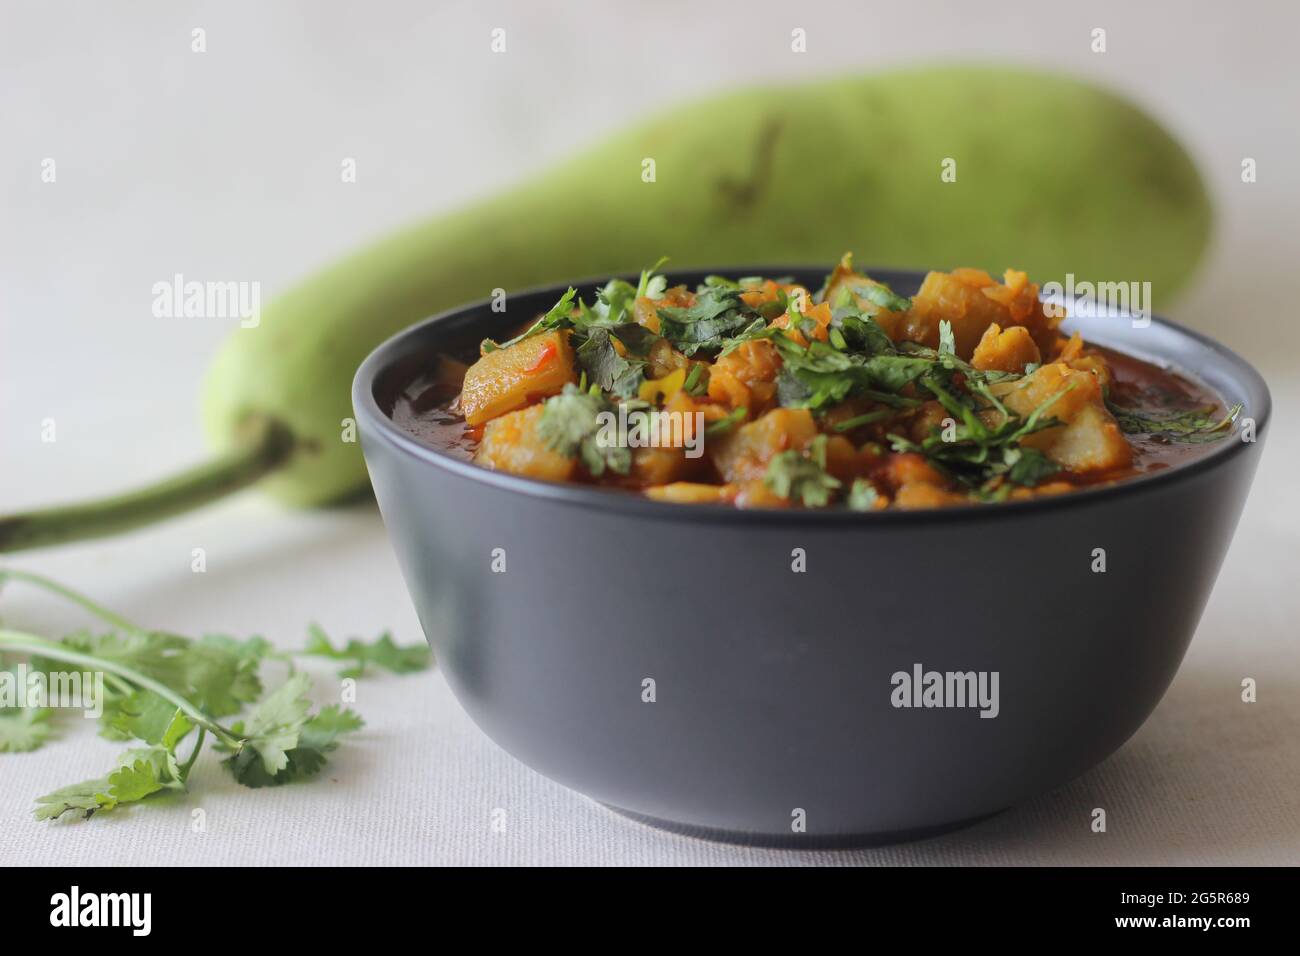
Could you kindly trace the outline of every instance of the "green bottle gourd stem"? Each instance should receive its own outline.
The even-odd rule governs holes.
[[[0,516],[0,552],[12,552],[117,534],[171,517],[215,501],[255,483],[284,464],[293,450],[293,439],[283,427],[273,422],[261,420],[250,424],[244,440],[213,460],[149,486],[101,499]]]

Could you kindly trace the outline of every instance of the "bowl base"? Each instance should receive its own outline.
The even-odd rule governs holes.
[[[1005,808],[990,813],[936,826],[875,833],[856,833],[828,835],[755,833],[703,827],[653,817],[608,804],[600,805],[620,816],[653,828],[695,838],[745,846],[782,849],[847,849],[887,845],[928,839],[972,826],[1005,812]]]

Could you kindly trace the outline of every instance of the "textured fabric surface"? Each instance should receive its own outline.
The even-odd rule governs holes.
[[[152,317],[150,285],[178,272],[204,279],[259,279],[267,296],[310,267],[412,216],[490,189],[571,148],[571,139],[699,89],[908,59],[974,55],[1046,61],[1131,91],[1188,139],[1218,202],[1217,243],[1198,283],[1174,310],[1177,319],[1223,338],[1266,371],[1278,408],[1254,494],[1190,652],[1165,700],[1133,739],[1104,764],[1069,785],[966,830],[919,843],[848,852],[757,851],[664,834],[625,820],[530,771],[499,750],[470,723],[437,673],[362,681],[356,706],[368,722],[315,783],[266,791],[240,789],[207,754],[186,796],[78,825],[36,824],[29,813],[35,795],[102,773],[119,749],[76,718],[61,719],[56,739],[35,754],[0,755],[0,864],[299,864],[1279,864],[1300,862],[1299,508],[1292,476],[1300,465],[1300,340],[1291,305],[1300,192],[1294,124],[1279,123],[1276,105],[1300,98],[1300,76],[1288,62],[1297,13],[1270,3],[1236,3],[1232,17],[1187,15],[1184,4],[1092,4],[1086,18],[1024,2],[1010,18],[984,21],[958,1],[848,11],[843,4],[752,3],[743,19],[706,4],[571,4],[560,14],[529,4],[310,5],[162,4],[8,8],[0,35],[0,105],[7,137],[0,159],[6,190],[0,237],[0,498],[5,510],[127,486],[200,458],[195,385],[229,322]],[[310,619],[337,636],[392,630],[404,642],[421,635],[374,506],[294,514],[249,495],[128,537],[18,557],[12,562],[76,584],[137,621],[174,630],[263,634],[282,646],[300,645]],[[4,622],[50,633],[75,628],[82,617],[17,585],[0,594]],[[585,70],[556,70],[555,49],[623,33],[639,42],[592,45]],[[808,28],[808,58],[756,55],[755,49],[785,49],[792,26]],[[479,54],[498,19],[510,26],[511,54],[495,60]],[[1089,29],[1108,27],[1112,53],[1089,52]],[[358,158],[359,182],[339,186],[340,157]],[[39,182],[42,157],[59,159],[58,184]],[[208,53],[189,54],[192,27],[208,29]],[[1259,183],[1240,182],[1241,157],[1258,159]],[[1258,703],[1240,702],[1242,678],[1258,680]],[[1090,832],[1092,808],[1107,809],[1108,832]],[[206,549],[207,572],[190,572],[195,547]],[[44,420],[57,422],[58,441],[41,442]],[[321,700],[330,694],[332,670],[319,668]],[[637,67],[639,50],[653,51],[653,70]]]

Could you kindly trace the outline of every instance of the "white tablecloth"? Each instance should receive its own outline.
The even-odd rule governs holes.
[[[1122,751],[1078,781],[971,829],[921,843],[841,853],[751,850],[666,835],[624,820],[520,766],[472,727],[437,673],[362,681],[358,706],[369,726],[339,751],[323,780],[257,792],[237,787],[210,756],[197,767],[191,795],[77,825],[38,825],[29,815],[33,796],[102,772],[119,749],[74,718],[60,721],[58,737],[38,753],[0,756],[0,864],[506,863],[589,864],[1300,863],[1299,507],[1291,476],[1300,465],[1300,340],[1290,299],[1300,209],[1296,133],[1276,109],[1300,98],[1300,77],[1288,57],[1298,18],[1270,3],[1237,3],[1230,21],[1184,13],[1186,4],[1094,4],[1086,15],[1018,3],[1013,17],[983,19],[956,1],[851,10],[840,4],[752,4],[744,17],[696,4],[574,5],[564,13],[497,5],[323,5],[50,4],[5,10],[0,38],[5,206],[0,218],[0,462],[0,498],[6,509],[124,487],[201,457],[195,382],[227,327],[217,320],[156,320],[149,313],[151,283],[169,275],[258,276],[268,291],[390,225],[506,181],[622,115],[716,85],[908,58],[979,54],[1051,62],[1134,92],[1189,140],[1219,202],[1218,245],[1176,317],[1223,337],[1266,371],[1278,408],[1254,495],[1188,658],[1157,713]],[[11,563],[67,579],[141,622],[176,630],[263,634],[285,646],[301,643],[309,619],[340,636],[392,629],[403,642],[421,637],[374,506],[290,514],[252,493],[130,537],[16,557]],[[70,610],[16,584],[0,596],[0,615],[12,625],[61,632],[83,622]],[[493,60],[479,51],[498,22],[509,26],[509,54]],[[811,53],[801,59],[784,53],[792,27],[807,28]],[[357,156],[360,180],[348,190],[337,183],[340,157]],[[1109,53],[1089,52],[1091,27],[1109,28]],[[1259,183],[1239,182],[1241,157],[1258,159]],[[1240,702],[1240,680],[1257,678],[1259,703]],[[208,53],[189,52],[192,28],[206,28]],[[1091,833],[1090,810],[1107,808],[1108,832]],[[57,159],[57,184],[40,182],[41,159]],[[190,572],[193,547],[207,550],[207,573]],[[40,441],[45,418],[57,422],[58,442]],[[205,810],[205,832],[192,830],[193,809]]]

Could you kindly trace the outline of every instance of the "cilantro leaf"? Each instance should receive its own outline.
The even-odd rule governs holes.
[[[111,784],[109,778],[105,776],[58,789],[36,799],[35,817],[38,821],[57,819],[70,812],[76,813],[83,819],[87,819],[102,808],[111,809],[117,802],[110,796]]]
[[[853,292],[877,306],[892,312],[907,312],[911,307],[912,303],[911,299],[897,295],[885,286],[880,284],[863,284],[854,287]]]
[[[939,324],[939,339],[938,354],[941,356],[956,356],[956,351],[955,338],[951,323],[947,320],[941,320]]]
[[[1024,447],[1010,447],[1005,450],[1003,463],[1010,467],[1006,477],[1015,484],[1027,487],[1034,487],[1044,480],[1061,472],[1062,468],[1037,449]]]
[[[114,806],[124,803],[136,802],[164,788],[157,765],[147,760],[141,759],[127,766],[120,767],[108,776],[109,791]]]
[[[268,776],[273,777],[288,766],[288,752],[296,747],[311,705],[306,695],[311,682],[305,673],[297,673],[290,676],[285,683],[254,707],[246,723],[235,724],[235,731],[245,738],[235,755],[224,762],[241,783],[250,764],[260,766]]]
[[[302,780],[315,775],[325,765],[328,754],[337,748],[339,738],[343,735],[360,729],[365,724],[355,712],[330,704],[302,725],[297,744],[286,752],[285,766],[273,773],[268,771],[264,762],[258,760],[255,755],[242,751],[228,760],[227,764],[241,784],[253,788],[276,786]]]
[[[661,307],[657,311],[661,321],[665,318],[675,323],[688,324],[711,320],[739,308],[741,303],[739,290],[720,286],[707,286],[696,294],[695,301],[688,307]]]
[[[609,329],[609,334],[620,341],[631,354],[639,358],[643,358],[647,356],[655,344],[662,341],[662,337],[651,331],[645,327],[634,322],[613,325]]]
[[[134,632],[114,631],[96,634],[86,631],[79,631],[64,637],[60,643],[76,651],[125,666],[165,683],[179,683],[181,679],[181,655],[189,643],[184,637],[160,632]],[[38,665],[47,670],[52,669],[48,662],[38,661]]]
[[[138,802],[165,789],[183,789],[184,779],[173,752],[165,746],[129,750],[120,756],[114,769],[104,776],[59,789],[36,799],[35,817],[38,821],[56,819],[68,813],[86,820],[98,812],[112,810],[123,804]]]
[[[483,340],[481,350],[485,352],[506,348],[542,332],[562,328],[569,328],[573,326],[572,312],[575,306],[576,288],[570,287],[550,310],[525,331],[514,338],[499,344],[490,339]]]
[[[635,298],[645,297],[655,300],[661,299],[667,287],[667,280],[666,276],[656,274],[661,267],[668,261],[668,256],[662,256],[655,264],[648,269],[641,271],[640,280],[635,291]]]
[[[16,707],[0,709],[0,753],[10,753],[25,752],[36,750],[48,740],[52,732],[49,721],[51,711],[47,708]]]
[[[578,362],[586,373],[589,381],[608,391],[625,398],[634,396],[645,378],[646,361],[629,360],[619,355],[613,344],[610,331],[604,328],[592,328],[585,341],[576,349]]]
[[[852,483],[847,500],[847,504],[850,509],[857,511],[872,511],[879,496],[875,487],[867,480],[859,478]]]
[[[896,396],[902,389],[933,367],[933,361],[922,357],[886,354],[865,356],[843,352],[824,342],[814,340],[804,347],[783,336],[775,340],[784,362],[778,381],[778,399],[783,406],[817,409],[839,403],[851,395],[870,392],[872,396],[889,404],[912,400],[879,397],[883,395]]]
[[[617,421],[613,407],[596,388],[585,392],[567,383],[561,393],[548,399],[536,427],[538,435],[550,448],[565,456],[579,458],[590,473],[598,477],[607,470],[623,475],[629,474],[632,457],[631,450],[619,436],[611,436],[606,425]]]
[[[244,705],[255,701],[261,696],[262,686],[258,674],[260,658],[241,654],[240,650],[222,642],[204,637],[190,645],[180,659],[182,679],[192,700],[215,717],[227,716],[238,713]]]
[[[137,690],[131,694],[114,701],[111,706],[106,706],[101,722],[101,734],[110,739],[122,740],[137,739],[152,744],[160,743],[168,729],[176,710],[175,706],[152,692],[145,690]]]
[[[748,416],[748,408],[741,407],[733,410],[722,418],[712,422],[705,427],[705,438],[713,438],[729,433],[738,425],[744,423]]]
[[[764,339],[773,339],[783,334],[783,329],[767,325],[764,318],[760,317],[755,319],[733,336],[722,341],[718,358],[727,355],[746,342]]]
[[[703,287],[697,294],[693,304],[686,307],[661,307],[657,310],[661,334],[686,355],[692,355],[703,349],[722,349],[728,336],[735,335],[752,322],[743,312],[739,289],[718,285]]]
[[[831,331],[838,334],[843,346],[836,345],[843,350],[862,353],[867,355],[884,354],[893,354],[896,350],[893,342],[877,322],[854,307],[836,309],[832,314]]]
[[[825,454],[826,436],[820,434],[813,442],[806,453],[790,450],[779,453],[770,460],[764,482],[774,493],[783,498],[800,500],[807,507],[822,507],[829,503],[832,493],[841,486],[840,481],[825,472]]]
[[[1221,417],[1216,414],[1216,406],[1210,405],[1178,410],[1152,410],[1121,407],[1108,401],[1107,406],[1125,434],[1147,434],[1161,437],[1168,441],[1186,443],[1199,443],[1218,440],[1227,436],[1243,407],[1240,403],[1233,406]]]
[[[38,797],[34,811],[37,819],[85,818],[152,797],[162,791],[183,789],[209,734],[237,780],[249,786],[275,785],[317,774],[343,735],[359,729],[363,723],[356,713],[331,705],[310,716],[307,675],[296,673],[258,704],[254,701],[262,692],[256,666],[268,659],[292,660],[293,655],[277,651],[260,636],[242,640],[224,635],[206,635],[197,641],[175,634],[146,631],[67,587],[33,573],[0,570],[0,581],[21,580],[42,588],[112,624],[117,630],[104,634],[79,632],[57,640],[6,628],[0,635],[0,651],[26,656],[28,669],[51,675],[68,663],[94,671],[102,670],[106,677],[101,733],[111,738],[139,740],[143,745],[124,752],[107,774]],[[374,642],[351,641],[335,649],[319,628],[314,628],[305,652],[351,663],[350,672],[358,674],[369,665],[405,674],[428,666],[432,657],[426,646],[400,647],[386,633]],[[13,707],[0,682],[0,753],[32,750],[48,738],[51,709]],[[246,721],[227,727],[218,723],[213,710],[242,709],[255,702]],[[178,758],[177,749],[196,727],[200,732],[183,765]]]
[[[335,648],[327,635],[318,624],[309,624],[307,644],[303,654],[322,657],[338,661],[351,661],[353,665],[339,672],[340,677],[357,677],[363,674],[367,666],[372,666],[397,674],[406,674],[426,669],[432,661],[432,653],[426,644],[399,646],[393,640],[390,633],[384,632],[375,641],[368,643],[355,638],[351,639],[341,648]]]

